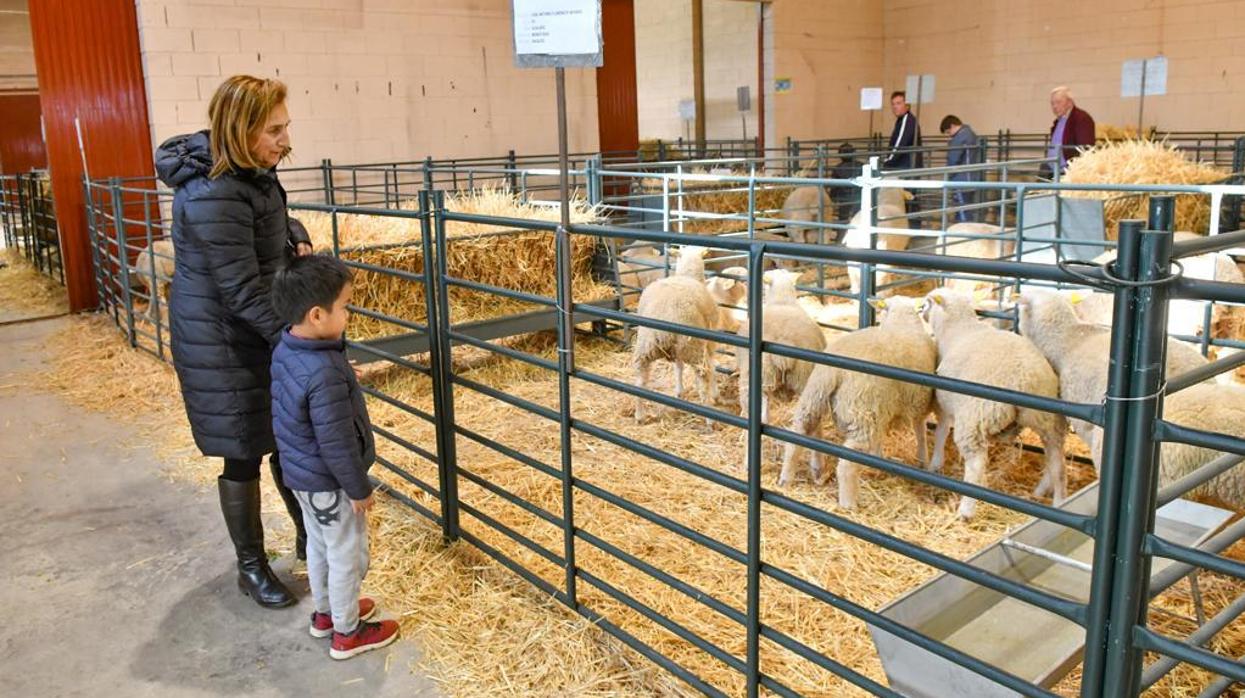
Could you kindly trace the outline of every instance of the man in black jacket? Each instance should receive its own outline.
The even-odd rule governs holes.
[[[906,92],[896,91],[891,94],[891,109],[896,118],[889,141],[890,152],[882,163],[883,170],[903,170],[923,167],[923,159],[921,153],[906,150],[921,146],[921,138],[919,125],[906,100]]]

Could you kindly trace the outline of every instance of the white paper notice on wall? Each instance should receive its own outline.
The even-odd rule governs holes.
[[[933,74],[907,75],[905,88],[906,94],[906,101],[910,104],[923,104],[933,102],[935,93],[935,77]]]
[[[1121,77],[1121,97],[1140,97],[1143,93],[1143,76],[1144,78],[1144,95],[1149,96],[1162,95],[1166,94],[1167,70],[1167,57],[1160,56],[1155,58],[1128,60],[1123,63]]]
[[[862,87],[860,91],[860,110],[877,110],[882,108],[883,104],[883,87]]]
[[[600,21],[600,0],[513,0],[514,40],[517,64],[528,66],[540,65],[539,60],[549,65],[573,65],[575,59],[588,60],[595,56],[596,62],[592,65],[600,65],[601,42]]]

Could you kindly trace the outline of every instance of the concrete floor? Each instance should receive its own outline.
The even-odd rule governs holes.
[[[237,590],[232,555],[214,492],[168,483],[154,454],[113,446],[119,427],[106,416],[82,411],[53,396],[23,393],[8,386],[16,382],[11,374],[39,367],[41,339],[64,324],[64,319],[0,326],[0,458],[0,615],[0,695],[93,696],[338,696],[342,695],[439,696],[430,680],[409,670],[418,648],[408,640],[349,661],[335,662],[327,657],[327,640],[312,639],[306,631],[311,604],[303,579],[291,585],[302,600],[295,608],[262,610]],[[273,565],[288,582],[290,559]]]

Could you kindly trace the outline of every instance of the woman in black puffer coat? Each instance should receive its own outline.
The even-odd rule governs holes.
[[[271,351],[283,329],[269,302],[271,279],[287,255],[311,253],[311,242],[303,226],[287,216],[286,196],[274,169],[289,151],[288,114],[284,104],[286,87],[278,81],[236,75],[220,85],[209,106],[211,130],[170,138],[156,152],[156,168],[162,182],[175,189],[172,226],[176,263],[169,302],[172,355],[195,442],[204,455],[224,458],[224,470],[218,481],[221,509],[238,557],[238,586],[263,607],[281,607],[295,603],[295,598],[270,569],[263,543],[259,489],[260,463],[268,453],[273,476],[298,530],[299,557],[305,556],[305,534],[297,501],[282,482],[272,429],[270,382]]]

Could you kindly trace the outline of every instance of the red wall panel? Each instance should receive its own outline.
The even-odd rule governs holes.
[[[602,29],[604,49],[603,67],[597,69],[597,94],[600,149],[605,152],[622,150],[633,151],[638,148],[638,121],[634,12],[633,0],[604,0],[602,4]]]
[[[23,173],[35,169],[46,168],[47,160],[40,124],[40,101],[38,95],[0,95],[0,173],[7,174]]]
[[[80,119],[85,140],[86,160],[92,178],[119,176],[152,176],[153,157],[134,0],[32,0],[29,5],[38,80],[47,139],[47,152],[61,237],[67,289],[72,310],[81,310],[96,305],[82,184],[83,168],[74,125],[75,118]]]

